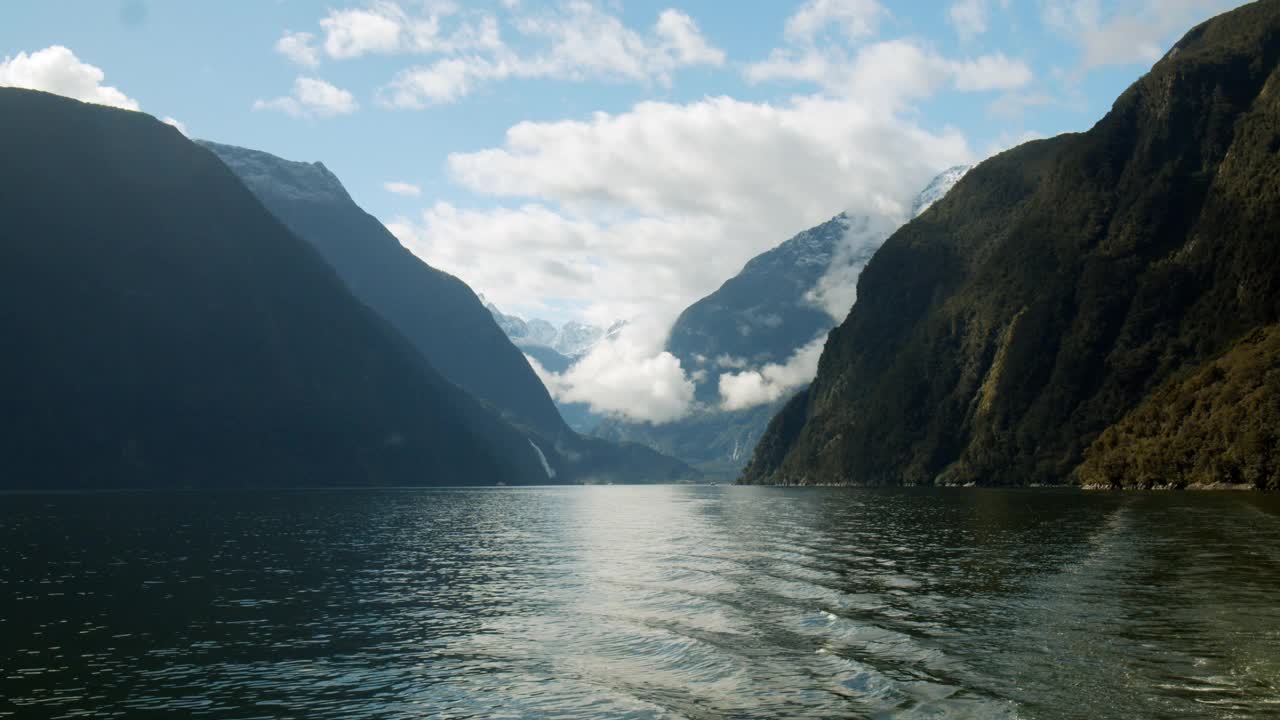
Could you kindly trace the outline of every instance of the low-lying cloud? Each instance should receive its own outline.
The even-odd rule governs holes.
[[[728,411],[739,410],[774,402],[810,382],[816,376],[818,364],[826,341],[826,333],[798,349],[785,363],[771,363],[757,369],[722,374],[719,379],[719,391],[721,399],[721,409]]]
[[[664,423],[680,419],[689,413],[693,405],[694,387],[677,358],[661,349],[660,335],[655,335],[656,323],[630,323],[616,335],[597,344],[589,354],[562,373],[549,372],[533,358],[526,356],[533,368],[556,400],[567,403],[586,403],[594,412],[637,422]]]
[[[6,56],[0,64],[0,85],[45,91],[87,102],[138,111],[140,104],[115,87],[103,84],[105,72],[96,66],[83,62],[67,47],[55,45],[30,53],[20,52],[14,56]]]

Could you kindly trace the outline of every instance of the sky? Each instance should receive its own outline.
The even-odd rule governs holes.
[[[684,375],[658,347],[677,312],[735,275],[749,258],[842,211],[883,216],[901,212],[934,175],[953,164],[971,163],[1029,139],[1089,129],[1114,99],[1192,25],[1240,4],[1239,0],[665,0],[221,0],[9,0],[0,12],[0,84],[32,87],[154,114],[194,137],[264,150],[292,160],[325,162],[364,208],[379,218],[420,258],[458,276],[509,313],[554,321],[630,319],[636,331],[618,357],[599,357],[593,383],[612,376],[614,388],[577,389],[581,397],[614,394],[609,405],[666,420],[688,410],[687,382],[669,388],[662,379]],[[653,392],[641,398],[627,396],[638,380]]]

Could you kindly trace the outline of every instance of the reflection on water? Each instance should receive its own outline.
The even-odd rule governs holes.
[[[471,718],[1083,718],[1280,717],[1280,498],[1250,494],[1091,494],[1055,491],[811,489],[658,486],[466,490],[0,496],[0,717]]]

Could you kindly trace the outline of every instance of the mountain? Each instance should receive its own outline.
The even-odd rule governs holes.
[[[421,261],[404,247],[377,219],[363,211],[350,197],[337,178],[321,164],[289,161],[260,151],[204,142],[281,222],[316,249],[350,288],[351,292],[405,336],[444,377],[497,411],[539,449],[540,459],[545,458],[558,481],[578,482],[591,481],[642,482],[696,478],[696,472],[682,463],[646,448],[616,445],[600,439],[581,437],[565,424],[546,389],[523,356],[479,298],[464,282]]]
[[[634,423],[615,418],[602,421],[594,434],[610,439],[635,441],[708,469],[736,474],[747,462],[758,440],[787,397],[742,409],[721,409],[720,378],[723,374],[788,362],[800,349],[824,337],[837,324],[833,313],[843,315],[854,301],[852,289],[860,272],[879,246],[904,220],[890,215],[876,217],[842,214],[803,232],[749,261],[740,273],[681,313],[670,333],[666,346],[695,380],[695,396],[699,405],[687,419],[661,425]],[[957,166],[938,174],[914,200],[912,213],[921,213],[940,198],[966,173],[968,166]]]
[[[1243,6],[1194,28],[1116,101],[1111,111],[1088,132],[1032,142],[995,156],[969,172],[944,199],[893,235],[876,254],[859,279],[857,305],[829,339],[814,383],[773,419],[742,479],[750,483],[967,484],[1007,485],[1078,482],[1111,487],[1224,483],[1277,487],[1280,450],[1276,429],[1277,365],[1276,323],[1280,320],[1280,94],[1280,0]]]
[[[617,321],[606,328],[575,320],[567,321],[558,328],[548,321],[537,318],[528,320],[503,313],[498,307],[480,297],[481,301],[493,316],[498,325],[513,343],[527,352],[534,348],[554,366],[561,366],[566,362],[571,363],[584,356],[601,341],[616,334],[625,325],[625,321]]]
[[[704,371],[696,385],[697,400],[715,404],[719,398],[718,380],[723,371],[785,362],[796,350],[826,333],[836,324],[830,313],[819,304],[813,293],[837,263],[852,267],[855,273],[900,221],[891,218],[851,217],[843,213],[824,223],[805,231],[749,261],[742,270],[713,293],[682,311],[669,334],[666,349],[681,360],[681,366],[692,372]]]
[[[551,347],[555,342],[558,331],[556,327],[545,320],[535,319],[527,321],[519,317],[506,314],[502,312],[492,303],[485,301],[484,297],[480,296],[481,301],[494,318],[501,330],[515,343]]]
[[[358,207],[337,178],[320,163],[288,162],[264,152],[208,142],[201,143],[226,163],[263,204],[301,238],[312,244],[345,282],[352,293],[404,334],[433,366],[468,393],[500,409],[508,419],[554,437],[563,430],[563,423],[545,388],[465,283],[418,260],[375,218]]]
[[[914,201],[909,214],[912,219],[922,214],[938,201],[947,195],[950,191],[971,168],[968,164],[949,168],[934,178],[917,196]]]
[[[8,349],[0,358],[0,392],[9,421],[0,437],[0,483],[4,488],[415,485],[547,482],[547,476],[527,440],[437,373],[408,342],[355,298],[313,249],[283,226],[214,155],[152,117],[38,92],[0,88],[0,326]]]

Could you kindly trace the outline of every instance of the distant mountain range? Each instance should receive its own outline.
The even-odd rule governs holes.
[[[897,231],[875,255],[859,279],[857,304],[828,340],[815,382],[774,417],[743,477],[743,482],[797,484],[1015,485],[1077,483],[1095,487],[1222,486],[1280,488],[1280,135],[1280,1],[1253,2],[1197,26],[1116,100],[1110,112],[1089,131],[1021,145],[979,164],[927,212]]]
[[[520,348],[543,348],[548,349],[570,362],[582,357],[601,341],[615,335],[625,325],[625,321],[617,321],[606,328],[571,319],[558,327],[548,321],[537,318],[528,320],[504,313],[496,306],[481,296],[481,300],[505,334]]]

